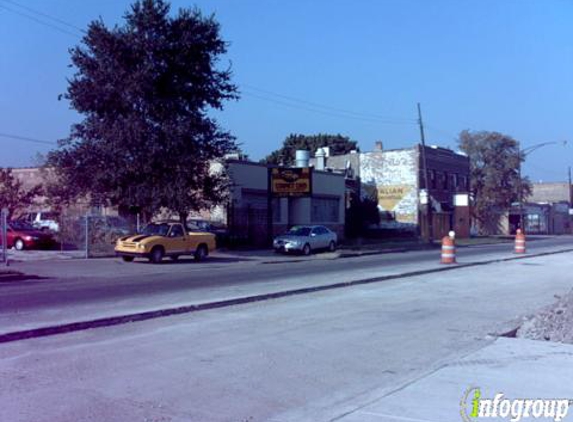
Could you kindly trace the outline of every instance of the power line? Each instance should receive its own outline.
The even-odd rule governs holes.
[[[262,100],[287,107],[298,110],[302,110],[325,115],[333,117],[349,119],[363,121],[373,123],[400,124],[404,124],[406,123],[387,122],[383,122],[379,120],[371,118],[359,117],[351,116],[340,113],[336,113],[295,104],[252,93],[247,92],[243,92],[244,95]]]
[[[363,113],[334,107],[314,102],[309,101],[295,97],[277,93],[248,84],[239,84],[251,90],[255,90],[268,96],[277,97],[292,102],[304,104],[314,108],[318,108],[340,113],[352,115],[358,117],[372,119],[379,121],[383,121],[387,123],[406,124],[415,124],[417,120],[409,118],[398,118],[369,113]]]
[[[325,115],[339,118],[356,120],[368,122],[373,123],[384,124],[411,125],[415,123],[384,121],[379,119],[364,117],[359,117],[350,115],[346,115],[342,113],[338,112],[333,112],[310,107],[279,100],[270,97],[248,92],[243,92],[244,95],[287,107],[294,109],[307,111],[311,112]]]
[[[27,137],[16,135],[4,133],[0,133],[0,137],[5,138],[20,140],[28,142],[32,142],[34,143],[52,145],[52,146],[56,145],[56,142],[52,141],[43,140]]]
[[[85,30],[75,25],[45,13],[29,7],[30,6],[25,6],[13,0],[0,0],[9,3],[15,6],[41,16],[42,16],[60,24],[67,26],[80,32],[85,33]]]
[[[4,4],[0,4],[0,9],[3,9],[13,13],[27,18],[45,26],[49,27],[58,31],[74,37],[79,38],[80,35],[72,32],[48,22],[44,21],[26,13],[8,7]]]
[[[260,88],[247,84],[241,84],[244,86],[255,91],[266,94],[266,96],[254,93],[245,92],[246,95],[292,108],[296,108],[331,116],[388,124],[401,124],[410,125],[416,123],[416,119],[396,118],[367,113],[361,113],[312,102],[298,98],[277,93]],[[74,29],[85,34],[85,31],[75,25],[50,15],[23,5],[13,0],[0,0],[0,2],[11,4],[30,12]],[[9,8],[4,4],[0,4],[0,7],[11,12],[25,17],[43,25],[75,37],[79,37],[80,35],[39,19],[26,13]],[[267,96],[269,95],[287,100],[291,103],[280,101]],[[292,102],[304,104],[313,108],[292,104]]]

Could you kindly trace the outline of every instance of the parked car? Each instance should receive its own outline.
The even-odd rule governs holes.
[[[187,226],[190,230],[195,231],[200,231],[209,232],[215,234],[216,238],[217,246],[221,246],[227,244],[228,240],[228,230],[225,224],[218,222],[210,221],[202,219],[194,218],[187,220]]]
[[[17,250],[31,249],[50,248],[55,244],[54,240],[51,234],[38,230],[28,223],[21,221],[10,221],[7,226],[7,248],[13,248]],[[2,241],[0,240],[0,246]]]
[[[276,237],[273,242],[273,246],[276,252],[299,252],[305,255],[309,255],[312,251],[319,250],[324,250],[335,251],[337,244],[337,235],[326,227],[318,225],[311,225],[307,226],[293,226],[286,234]]]
[[[118,256],[121,256],[124,261],[129,262],[133,261],[137,257],[142,257],[147,258],[154,263],[160,263],[165,255],[177,260],[182,255],[193,255],[197,261],[202,260],[207,257],[210,252],[215,249],[215,235],[207,232],[186,232],[182,224],[178,222],[165,221],[148,224],[140,234],[123,237],[117,240],[115,251]]]
[[[37,229],[44,231],[59,232],[58,216],[56,213],[47,211],[40,211],[38,212],[32,212],[26,213],[20,216],[17,220],[22,221],[28,223]]]

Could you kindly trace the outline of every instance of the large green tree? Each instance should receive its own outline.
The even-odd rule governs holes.
[[[10,168],[0,168],[0,210],[6,208],[8,211],[8,218],[13,217],[16,212],[24,209],[34,203],[34,199],[42,194],[42,187],[37,185],[28,190],[24,188],[22,182],[15,177]]]
[[[339,134],[335,135],[323,134],[313,135],[291,134],[283,141],[283,146],[279,149],[274,151],[261,161],[271,164],[283,165],[288,166],[293,165],[295,161],[295,150],[309,150],[312,157],[318,148],[325,147],[330,147],[330,155],[339,155],[346,154],[353,150],[358,150],[357,142]]]
[[[488,234],[495,233],[498,229],[502,213],[507,212],[513,203],[521,198],[525,198],[531,193],[531,184],[525,176],[520,181],[519,170],[524,158],[520,152],[519,142],[509,136],[496,132],[463,130],[460,134],[458,141],[460,149],[470,157],[470,186],[474,197],[473,214],[478,223],[478,228],[482,234]]]
[[[177,14],[171,16],[169,4],[162,0],[142,0],[134,3],[124,17],[125,25],[108,28],[101,20],[91,21],[81,44],[71,50],[71,60],[76,72],[70,80],[67,92],[64,96],[83,117],[81,122],[73,126],[69,138],[61,141],[58,149],[49,153],[47,165],[54,167],[69,197],[86,196],[94,203],[141,209],[151,214],[162,207],[172,210],[185,219],[188,212],[221,201],[225,190],[221,188],[224,181],[220,173],[210,171],[211,162],[236,149],[233,135],[221,129],[209,113],[210,109],[222,109],[224,101],[238,98],[236,86],[231,82],[231,70],[220,66],[220,57],[226,53],[227,45],[220,37],[220,28],[213,16],[206,17],[197,9],[180,9]]]

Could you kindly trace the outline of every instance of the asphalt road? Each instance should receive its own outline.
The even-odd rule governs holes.
[[[335,259],[319,259],[302,262],[292,262],[265,264],[247,257],[221,258],[214,257],[202,264],[187,259],[174,263],[167,261],[159,266],[145,262],[125,263],[118,259],[75,260],[16,264],[14,269],[37,274],[46,278],[15,283],[0,283],[0,334],[26,329],[176,307],[309,287],[348,282],[355,280],[399,275],[404,273],[442,268],[439,262],[439,249]],[[458,262],[467,263],[512,257],[512,244],[505,243],[458,248]],[[573,248],[573,237],[555,237],[528,242],[528,252],[535,253]]]
[[[0,373],[3,383],[0,393],[0,420],[16,422],[141,421],[168,422],[278,422],[333,421],[356,414],[353,420],[395,422],[406,420],[397,412],[391,417],[365,419],[365,415],[354,413],[368,404],[399,391],[409,383],[490,343],[494,334],[514,327],[521,316],[553,302],[556,294],[562,295],[571,288],[572,252],[458,269],[451,271],[315,293],[185,315],[0,345]],[[456,381],[463,386],[453,400],[443,403],[456,417],[464,388],[474,385],[473,371],[468,376]],[[401,255],[335,261],[338,271],[346,266],[372,265],[375,260],[403,259]],[[236,273],[258,269],[268,275],[281,269],[274,266],[252,265]],[[538,377],[518,380],[525,387],[541,382]],[[334,262],[303,264],[308,268],[321,268]],[[336,278],[335,272],[325,272],[324,279]],[[483,387],[499,388],[494,379]],[[78,315],[87,310],[85,306],[78,310]],[[417,257],[434,256],[416,253]]]

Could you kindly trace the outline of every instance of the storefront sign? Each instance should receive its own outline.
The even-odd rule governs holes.
[[[297,196],[295,197],[306,196],[310,196],[312,193],[312,168],[272,168],[270,171],[271,192],[273,196],[280,197]]]

